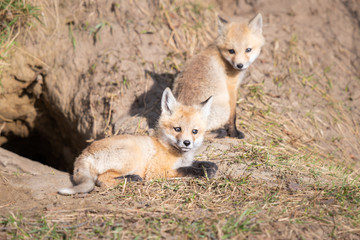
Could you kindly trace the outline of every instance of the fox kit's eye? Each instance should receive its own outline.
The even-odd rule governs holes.
[[[174,127],[174,130],[177,132],[181,132],[181,128],[179,127]]]
[[[248,48],[244,51],[247,52],[251,52],[252,50],[252,48]]]
[[[227,51],[231,54],[235,54],[235,50],[234,49],[230,49]]]
[[[198,130],[197,129],[193,129],[192,132],[193,134],[197,134],[198,132]]]

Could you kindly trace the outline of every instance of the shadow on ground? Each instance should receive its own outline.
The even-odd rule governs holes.
[[[161,73],[159,74],[152,71],[145,70],[146,77],[150,77],[154,82],[150,90],[147,91],[140,95],[133,103],[131,107],[130,114],[132,116],[138,115],[146,118],[148,126],[152,128],[156,127],[156,124],[161,112],[160,105],[162,94],[167,87],[171,88],[174,80],[177,74],[165,73]]]

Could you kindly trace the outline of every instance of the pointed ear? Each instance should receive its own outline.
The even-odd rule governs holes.
[[[166,113],[170,115],[172,114],[175,109],[175,107],[177,104],[177,102],[170,89],[171,88],[166,88],[163,93],[162,97],[161,104],[162,113]]]
[[[228,21],[219,16],[218,17],[218,32],[220,35],[223,34],[224,30],[224,26],[228,23]]]
[[[210,113],[213,100],[213,96],[210,96],[207,100],[201,103],[202,109],[201,107],[201,111],[203,119],[207,119]]]
[[[262,27],[263,25],[262,16],[260,13],[256,15],[249,23],[249,28],[254,32],[262,33]]]

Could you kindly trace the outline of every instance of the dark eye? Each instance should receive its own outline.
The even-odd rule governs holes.
[[[248,48],[244,51],[247,52],[251,52],[252,50],[252,48]]]
[[[227,51],[231,54],[235,54],[235,50],[234,49],[230,49]]]
[[[197,129],[193,129],[192,132],[193,134],[197,134],[198,132],[198,130]]]
[[[179,127],[174,127],[174,130],[177,132],[181,132],[181,128]]]

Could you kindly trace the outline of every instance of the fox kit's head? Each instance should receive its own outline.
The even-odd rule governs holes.
[[[202,143],[206,129],[206,124],[212,102],[212,97],[211,97],[201,104],[194,106],[187,106],[183,105],[176,100],[169,88],[168,88],[163,92],[161,104],[162,113],[159,119],[158,128],[161,140],[172,146],[183,153],[188,152],[199,147]]]
[[[231,22],[229,23],[225,20],[219,17],[219,35],[216,41],[216,44],[223,58],[226,59],[233,68],[240,71],[248,68],[255,60],[259,55],[262,47],[264,43],[264,38],[262,34],[262,18],[261,14],[259,14],[248,23],[243,23]]]

